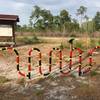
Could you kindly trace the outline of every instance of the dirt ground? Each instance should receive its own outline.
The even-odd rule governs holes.
[[[68,76],[63,76],[60,74],[54,75],[50,75],[47,77],[43,77],[35,78],[34,74],[32,74],[32,79],[30,80],[18,76],[16,66],[16,61],[15,63],[16,58],[15,54],[11,51],[8,52],[4,51],[0,51],[0,100],[100,100],[100,87],[99,89],[100,83],[100,63],[99,58],[100,60],[100,54],[95,56],[94,57],[94,63],[95,71],[93,70],[85,75],[80,77],[79,76],[75,74],[71,74]],[[54,47],[59,47],[60,44],[58,43],[51,44],[49,43],[42,43],[40,44],[20,46],[15,48],[19,51],[20,57],[20,61],[21,69],[22,73],[23,71],[27,73],[28,60],[27,58],[29,49],[32,48],[36,47],[40,49],[42,53],[43,58],[41,59],[43,60],[42,63],[43,63],[42,68],[47,69],[48,69],[48,54],[50,50]],[[33,70],[37,69],[36,72],[37,74],[38,67],[37,68],[38,64],[37,59],[38,55],[37,52],[34,51],[32,54],[32,70]],[[65,50],[63,50],[64,57],[63,58],[64,60],[68,59],[69,55],[69,50],[67,49]],[[84,63],[86,63],[89,61],[86,58],[87,62],[85,60]],[[57,59],[52,62],[55,63],[57,62],[55,61],[59,58],[56,58]],[[54,58],[55,60],[55,55],[54,56],[53,60]],[[56,65],[52,66],[55,67],[55,66]]]

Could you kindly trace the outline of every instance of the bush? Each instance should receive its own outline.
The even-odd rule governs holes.
[[[33,37],[28,38],[30,37],[25,37],[23,38],[23,42],[26,44],[33,44],[40,43],[40,40],[35,36],[31,36]]]

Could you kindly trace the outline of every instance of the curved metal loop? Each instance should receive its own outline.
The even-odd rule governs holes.
[[[33,48],[29,50],[28,55],[28,75],[27,76],[30,80],[31,78],[31,73],[32,69],[31,66],[32,68],[31,63],[31,55],[33,50],[35,50],[39,52],[39,73],[42,74],[41,67],[41,53],[39,49],[37,48]]]
[[[17,67],[18,74],[24,77],[26,76],[24,72],[23,74],[20,70],[19,66],[20,66],[19,62],[20,62],[19,58],[19,54],[17,50],[15,48],[9,47],[6,47],[2,48],[2,51],[8,50],[6,51],[11,50],[13,50],[14,51],[16,55],[16,59]]]

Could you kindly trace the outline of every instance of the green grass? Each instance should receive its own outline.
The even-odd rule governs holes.
[[[17,37],[16,40],[17,43],[28,44],[34,44],[41,43],[41,40],[36,36],[24,36],[22,37]]]
[[[74,46],[77,48],[85,49],[83,48],[85,48],[83,44],[85,44],[81,41],[76,41]]]

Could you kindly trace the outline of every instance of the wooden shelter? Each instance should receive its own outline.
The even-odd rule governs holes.
[[[10,44],[8,43],[13,44],[11,43],[15,44],[16,43],[15,40],[15,27],[17,22],[19,22],[19,17],[16,15],[8,15],[0,14],[0,44]]]

